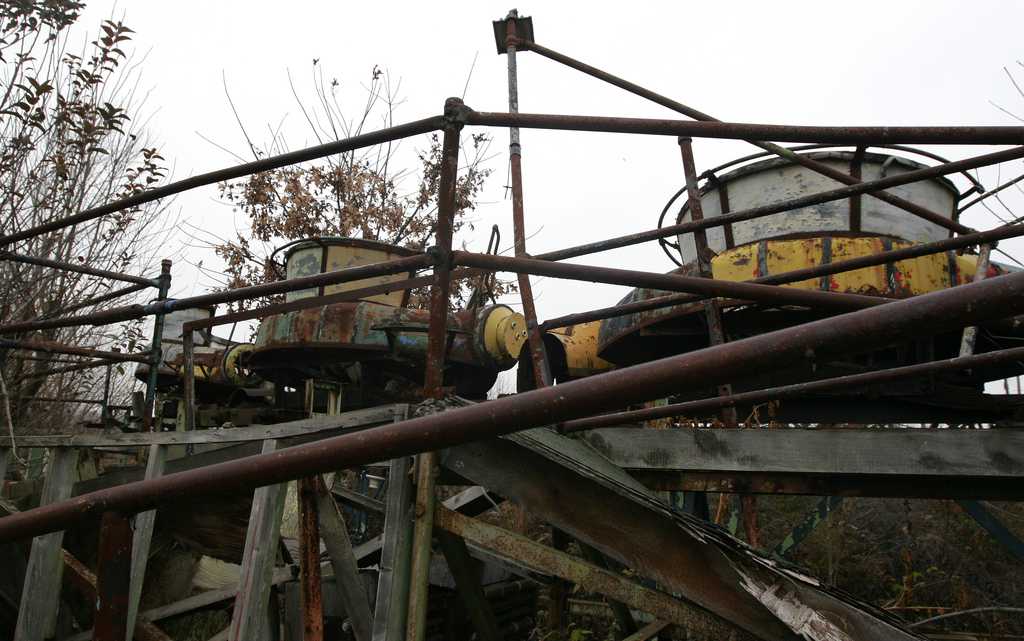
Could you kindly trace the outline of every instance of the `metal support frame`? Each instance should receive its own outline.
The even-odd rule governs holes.
[[[437,257],[430,294],[430,313],[424,385],[424,396],[440,400],[444,395],[444,376],[448,339],[447,324],[452,263],[452,237],[456,205],[456,194],[461,122],[457,119],[462,100],[450,97],[445,104],[445,113],[448,120],[444,128],[438,195],[438,213],[434,236],[436,244],[434,251]],[[413,535],[406,640],[420,641],[424,640],[429,586],[429,570],[432,546],[437,454],[428,450],[418,455],[416,481],[415,522]]]
[[[726,381],[737,382],[753,375],[762,363],[779,367],[877,348],[905,337],[937,334],[967,324],[1024,313],[1024,273],[1013,274],[893,302],[704,349],[612,371],[563,384],[417,418],[293,447],[271,456],[264,455],[218,464],[150,481],[97,491],[70,501],[43,507],[0,519],[0,541],[61,529],[89,514],[116,508],[125,511],[143,511],[161,502],[179,500],[203,492],[258,486],[429,450],[570,419],[670,395],[681,386],[693,384],[713,385]]]
[[[157,385],[160,365],[162,361],[162,342],[165,313],[159,312],[154,316],[153,335],[150,347],[150,367],[147,380],[145,400],[145,415],[143,419],[143,425],[151,431],[160,431],[160,426],[155,423]],[[171,260],[164,259],[161,263],[157,301],[160,305],[167,298],[171,283]]]
[[[987,367],[1024,359],[1024,348],[1009,348],[985,353],[880,370],[734,394],[630,411],[618,412],[567,421],[558,426],[562,432],[571,432],[622,425],[655,419],[682,416],[698,416],[705,412],[717,410],[723,407],[760,403],[795,397],[812,393],[845,388],[850,389],[933,373],[958,371],[979,367]]]
[[[760,362],[778,366],[876,347],[897,337],[955,329],[1024,311],[1024,274],[1007,275],[992,282],[981,281],[988,267],[987,253],[996,240],[1024,234],[1020,225],[974,234],[970,228],[884,191],[893,187],[1024,156],[1024,146],[867,182],[842,172],[765,140],[831,142],[862,146],[896,142],[1020,145],[1024,139],[1022,127],[803,127],[719,122],[710,116],[534,43],[531,23],[512,12],[505,24],[504,52],[509,56],[509,113],[478,113],[451,99],[446,105],[445,114],[183,180],[0,238],[0,247],[197,187],[439,129],[445,130],[436,248],[427,254],[303,278],[175,301],[169,300],[170,262],[164,261],[159,279],[146,279],[2,251],[0,257],[135,283],[73,307],[79,309],[155,283],[160,289],[157,302],[1,326],[0,335],[155,316],[152,352],[147,357],[62,346],[48,351],[151,364],[144,420],[153,420],[164,315],[173,311],[432,267],[430,335],[424,389],[430,396],[443,397],[448,290],[452,277],[506,270],[518,273],[538,390],[488,404],[421,417],[274,453],[271,441],[264,454],[165,477],[153,474],[143,481],[65,501],[53,487],[62,480],[59,473],[48,474],[42,507],[0,519],[0,540],[58,531],[86,516],[102,514],[111,531],[103,543],[113,562],[99,599],[108,620],[124,609],[121,625],[102,638],[124,638],[141,576],[131,583],[149,535],[137,532],[132,562],[125,562],[126,515],[201,492],[255,487],[385,458],[408,462],[407,455],[421,453],[413,569],[394,571],[407,560],[409,494],[406,464],[392,464],[396,499],[388,501],[388,527],[382,571],[374,638],[397,634],[407,625],[410,639],[422,638],[434,514],[433,449],[578,417],[666,395],[680,385],[736,382]],[[848,185],[840,189],[702,220],[696,213],[689,222],[530,257],[525,249],[519,127],[740,139]],[[548,389],[541,331],[560,325],[537,324],[528,274],[535,274],[687,292],[684,296],[640,303],[649,307],[718,298],[855,312],[732,343],[720,342],[709,349],[628,368]],[[709,228],[842,198],[858,199],[866,193],[964,236],[874,256],[777,275],[745,284],[551,262],[685,233],[694,233],[698,243]],[[509,127],[516,258],[495,257],[450,250],[458,153],[458,130],[464,124]],[[516,52],[529,49],[701,121],[518,114]],[[814,274],[828,274],[982,243],[978,275],[973,284],[900,302],[775,287]],[[246,545],[247,564],[229,637],[257,637],[264,613],[274,558],[268,542],[276,540],[280,517],[280,485],[258,489]],[[962,358],[840,378],[868,384],[914,373],[992,364],[1010,352],[973,356],[973,332],[965,333]],[[837,384],[838,378],[770,389],[652,409],[672,412],[730,408],[757,395],[799,394]],[[191,326],[186,327],[186,424],[194,429],[194,344]],[[720,611],[729,612],[773,638],[780,629],[704,594]],[[696,170],[687,144],[682,156],[692,203],[696,202]],[[422,277],[374,287],[393,291],[427,283]],[[60,534],[47,534],[32,544],[36,575],[45,564],[35,545]],[[587,314],[605,318],[639,309],[620,306]],[[641,414],[621,413],[583,421],[621,421]],[[248,312],[253,318],[285,309],[272,306]],[[324,296],[303,306],[349,299]],[[197,324],[206,327],[229,321],[230,315]],[[72,457],[70,449],[55,450],[55,457]],[[341,295],[366,296],[371,287]],[[407,618],[403,590],[410,587]],[[0,347],[23,347],[6,340]]]
[[[319,525],[318,484],[319,476],[299,479],[297,483],[298,502],[299,506],[300,605],[302,616],[302,641],[323,641],[324,635],[323,619],[324,613],[322,582],[320,567],[320,536]]]
[[[4,260],[41,266],[114,280],[131,283],[145,287],[158,287],[158,280],[135,276],[113,271],[94,268],[82,264],[17,254],[3,249],[0,253],[0,260]]]
[[[526,321],[528,336],[528,345],[535,388],[541,388],[551,384],[551,374],[541,332],[538,323],[531,282],[529,275],[519,272],[517,278],[523,314]],[[527,256],[521,154],[520,132],[518,127],[509,127],[509,155],[512,197],[512,212],[514,239],[514,255],[521,258]],[[508,15],[506,22],[508,97],[509,113],[518,113],[518,77],[516,47],[514,43],[517,39],[517,12],[513,9]]]

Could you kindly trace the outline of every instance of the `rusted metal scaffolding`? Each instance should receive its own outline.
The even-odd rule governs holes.
[[[1024,313],[1024,273],[1009,274],[903,300],[782,287],[788,283],[954,250],[990,246],[1000,240],[1024,236],[1024,224],[978,231],[884,191],[890,188],[1024,157],[1024,127],[817,127],[719,122],[703,113],[535,43],[530,21],[513,14],[495,25],[496,43],[509,62],[509,113],[478,113],[452,97],[438,116],[197,176],[0,238],[1,247],[198,187],[425,133],[442,131],[443,143],[434,247],[410,257],[183,299],[169,299],[171,264],[166,260],[157,279],[142,278],[3,251],[0,258],[120,280],[158,291],[156,302],[0,326],[0,335],[25,335],[38,330],[156,317],[150,353],[124,354],[25,340],[1,340],[0,348],[91,357],[97,359],[71,367],[100,366],[115,361],[141,361],[150,365],[143,422],[152,430],[163,316],[171,312],[430,268],[433,273],[338,294],[321,295],[184,324],[183,331],[186,426],[195,430],[193,330],[429,285],[430,317],[423,395],[443,399],[450,283],[454,278],[498,272],[516,273],[528,330],[535,389],[499,399],[400,420],[282,449],[267,444],[261,454],[164,475],[159,442],[152,440],[151,468],[145,479],[72,497],[55,490],[41,507],[0,517],[0,543],[59,533],[89,517],[102,517],[95,639],[124,639],[137,609],[137,590],[129,517],[196,496],[267,488],[263,528],[273,527],[274,486],[302,478],[302,598],[308,639],[322,636],[318,539],[339,529],[318,474],[392,459],[397,481],[410,456],[417,456],[411,562],[397,581],[407,581],[408,603],[400,606],[408,639],[423,639],[432,537],[437,527],[447,532],[440,541],[454,568],[464,561],[465,541],[505,545],[507,554],[533,555],[534,562],[559,564],[561,575],[601,587],[612,597],[640,610],[646,601],[659,618],[680,616],[673,596],[622,582],[613,572],[574,562],[557,551],[532,549],[528,543],[435,504],[438,451],[449,447],[465,464],[460,473],[483,486],[503,473],[510,498],[529,497],[545,520],[617,558],[629,558],[670,591],[764,639],[825,638],[797,628],[762,597],[777,572],[768,563],[744,558],[722,534],[709,534],[688,520],[658,509],[643,492],[593,462],[584,481],[511,444],[487,439],[546,425],[572,432],[771,400],[805,393],[1024,359],[1024,347],[973,355],[973,345],[956,358],[738,393],[729,388],[759,368],[823,362],[831,357],[883,347],[896,339],[938,334]],[[696,167],[687,137],[744,140],[845,184],[842,188],[704,219],[696,211],[690,221],[532,256],[526,250],[519,128],[609,132],[668,136],[681,145],[690,202],[697,196]],[[712,279],[707,269],[697,277],[558,262],[686,233],[704,239],[704,230],[863,194],[871,195],[950,231],[951,238],[741,282]],[[742,301],[817,310],[824,319],[731,342],[716,340],[710,347],[553,386],[542,337],[543,330],[687,303],[715,318],[723,301]],[[460,132],[465,126],[509,127],[515,257],[452,250]],[[518,52],[534,52],[661,104],[694,120],[650,119],[519,113],[515,59]],[[866,146],[910,144],[1013,145],[1008,149],[865,182],[764,140]],[[538,322],[529,275],[654,288],[675,294]],[[915,635],[875,612],[859,611],[855,617],[836,595],[801,584],[792,587],[792,600],[845,619],[860,639],[912,639]],[[624,494],[560,515],[557,497],[526,486],[531,470],[580,500],[611,477]],[[717,397],[647,409],[623,411],[628,406],[665,397],[688,385],[720,386]],[[591,522],[604,508],[636,520],[635,539],[607,542],[607,525]],[[483,594],[462,571],[459,592],[480,605]],[[517,474],[484,465],[505,456],[523,463]],[[683,537],[668,559],[657,559],[673,536]],[[494,639],[496,628],[484,616],[477,625]],[[358,632],[365,637],[373,624],[364,612]],[[646,551],[630,552],[629,546],[650,546]],[[245,635],[243,623],[230,634]]]

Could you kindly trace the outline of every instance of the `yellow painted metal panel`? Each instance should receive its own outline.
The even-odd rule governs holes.
[[[569,376],[578,377],[586,376],[613,368],[613,364],[597,356],[598,334],[602,321],[591,322],[553,330],[549,332],[561,342],[565,350]]]
[[[880,237],[835,237],[777,240],[749,244],[724,251],[712,260],[713,277],[720,279],[737,281],[817,266],[823,262],[832,263],[910,246],[909,242],[884,239]],[[948,253],[942,253],[900,261],[894,264],[869,267],[833,275],[820,279],[811,279],[786,285],[804,289],[825,289],[833,291],[871,295],[903,297],[931,292],[958,284],[951,281]],[[960,274],[973,274],[974,257],[957,257]]]

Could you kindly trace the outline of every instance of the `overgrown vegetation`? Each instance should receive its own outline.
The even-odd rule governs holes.
[[[139,68],[128,53],[132,30],[119,20],[103,20],[94,36],[84,36],[77,26],[83,3],[70,0],[13,1],[0,4],[0,228],[0,234],[10,234],[63,218],[88,208],[151,188],[166,177],[165,160],[147,137],[145,121],[138,118],[144,101],[139,92]],[[170,225],[158,221],[162,205],[148,205],[16,242],[3,249],[26,255],[50,258],[108,270],[154,275],[155,251]],[[83,314],[132,300],[79,305],[124,284],[85,275],[7,261],[0,262],[0,323],[10,323],[62,315],[71,309]],[[66,403],[45,405],[29,400],[33,397],[92,398],[104,374],[100,369],[47,376],[54,363],[22,359],[5,350],[0,365],[11,416],[5,428],[19,431],[69,425],[87,413],[91,407]],[[139,323],[116,326],[55,329],[5,338],[50,340],[90,347],[134,349],[140,337]]]

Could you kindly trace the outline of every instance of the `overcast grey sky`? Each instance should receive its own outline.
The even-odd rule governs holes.
[[[992,100],[1024,115],[1024,103],[1002,70],[1015,67],[1024,81],[1020,29],[1024,21],[1024,3],[1013,1],[866,1],[855,3],[807,2],[520,3],[519,12],[533,17],[536,41],[622,76],[726,120],[809,125],[981,125],[1018,123],[988,103]],[[289,90],[289,69],[302,94],[312,95],[311,64],[315,57],[328,76],[339,79],[342,99],[356,111],[365,94],[361,86],[376,64],[401,81],[400,122],[439,113],[445,97],[462,95],[470,69],[477,58],[464,101],[478,110],[506,111],[505,57],[496,55],[490,23],[512,8],[508,2],[229,2],[90,0],[82,24],[93,24],[114,12],[135,30],[135,51],[145,55],[142,85],[150,88],[151,129],[179,178],[236,163],[233,157],[202,139],[199,133],[242,155],[247,148],[225,98],[222,75],[247,126],[259,136],[283,118],[291,149],[315,143]],[[523,161],[529,249],[533,253],[651,228],[667,198],[680,186],[682,172],[675,138],[538,131],[523,131]],[[672,118],[671,112],[529,53],[519,56],[521,111]],[[504,194],[508,132],[495,130],[493,175],[477,213],[478,233],[464,237],[472,248],[483,250],[491,223],[500,223],[506,242],[511,239],[510,204]],[[535,286],[541,318],[612,304],[626,292],[624,288],[542,280]],[[231,235],[237,221],[212,187],[177,198],[183,219],[215,234]],[[654,243],[577,261],[667,272],[672,266]],[[744,142],[696,141],[695,155],[700,170],[752,151]],[[208,283],[180,260],[174,271],[174,296],[200,293]],[[969,147],[929,147],[955,160],[987,150]],[[998,221],[978,207],[964,221],[985,229]],[[1020,162],[1003,168],[1004,179],[1024,170]],[[993,169],[980,176],[989,188],[997,183]],[[1008,243],[1004,247],[1024,256],[1024,244]],[[426,141],[410,140],[407,153]]]

